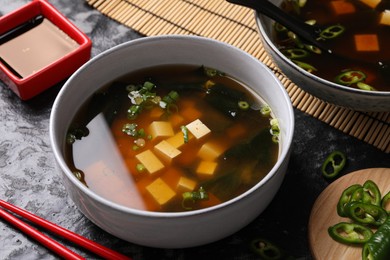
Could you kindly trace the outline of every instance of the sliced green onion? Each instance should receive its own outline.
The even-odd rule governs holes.
[[[128,109],[127,114],[128,119],[135,119],[141,111],[142,109],[143,108],[139,105],[133,105]]]
[[[184,143],[188,143],[189,139],[189,135],[188,128],[185,126],[181,126],[181,130],[183,134],[184,142]]]
[[[198,201],[204,200],[208,200],[209,198],[208,194],[207,193],[203,187],[200,187],[198,191],[188,192],[184,192],[182,195],[183,198],[182,205],[184,209],[190,210],[193,208],[186,205],[187,203],[188,205],[188,201],[192,201],[194,203]]]
[[[270,132],[272,136],[272,141],[276,143],[280,142],[279,141],[279,137],[280,133],[279,123],[277,119],[276,118],[272,118],[270,121],[271,129],[270,127]]]
[[[141,91],[146,92],[152,90],[155,86],[155,84],[151,82],[147,81],[145,81],[141,90]]]
[[[260,108],[260,113],[264,116],[268,116],[266,117],[270,116],[271,112],[271,109],[269,105],[264,105]]]
[[[238,103],[238,107],[242,110],[248,110],[250,107],[249,103],[245,101],[239,101]]]
[[[203,72],[204,72],[206,76],[211,77],[219,76],[223,76],[224,74],[223,72],[219,71],[216,69],[202,66],[203,70]]]
[[[137,164],[136,167],[137,171],[140,172],[144,171],[146,169],[144,165],[142,164]]]
[[[137,136],[137,129],[136,129],[138,125],[134,123],[128,123],[124,124],[122,128],[122,132],[130,136],[134,136],[133,137]]]

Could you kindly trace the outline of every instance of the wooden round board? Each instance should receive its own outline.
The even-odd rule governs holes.
[[[390,190],[390,168],[374,168],[356,171],[341,177],[330,184],[319,196],[314,203],[311,213],[308,227],[310,248],[313,256],[316,260],[329,259],[361,259],[361,247],[355,247],[342,244],[333,240],[328,234],[328,227],[343,221],[349,221],[349,219],[338,216],[336,209],[336,206],[343,191],[352,184],[362,184],[369,179],[375,182],[378,186],[382,194],[382,196]]]

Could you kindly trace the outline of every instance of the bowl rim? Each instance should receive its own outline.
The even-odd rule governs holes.
[[[371,96],[379,96],[381,97],[390,96],[390,91],[382,91],[374,90],[370,91],[362,90],[357,88],[353,88],[346,86],[324,79],[306,71],[294,63],[284,55],[280,52],[267,33],[263,23],[264,19],[273,20],[256,11],[253,11],[257,27],[262,38],[266,41],[268,45],[276,55],[289,65],[289,66],[305,76],[315,81],[317,81],[330,87],[336,89],[356,94],[365,95],[369,94]]]
[[[266,65],[248,53],[230,44],[217,40],[201,36],[189,35],[177,35],[174,34],[170,35],[152,36],[135,39],[115,46],[97,55],[82,66],[67,80],[54,101],[50,117],[49,130],[51,146],[57,163],[60,167],[64,176],[80,191],[97,202],[115,210],[125,213],[143,217],[158,218],[180,218],[202,214],[219,210],[230,206],[238,202],[244,198],[253,195],[252,193],[271,179],[275,177],[277,171],[288,159],[292,144],[295,124],[295,120],[292,103],[288,94],[282,84],[278,79]],[[267,175],[255,185],[245,192],[234,198],[214,206],[198,210],[178,212],[158,212],[132,208],[112,201],[99,195],[84,185],[72,174],[65,161],[62,155],[62,145],[60,141],[56,140],[55,135],[55,126],[56,116],[60,101],[70,83],[75,78],[86,68],[93,65],[94,63],[108,55],[124,48],[128,48],[133,45],[141,44],[145,42],[167,40],[179,40],[198,41],[202,42],[207,41],[213,44],[219,44],[235,50],[241,53],[248,58],[254,60],[258,66],[263,67],[265,73],[269,75],[281,89],[288,113],[289,127],[286,132],[286,139],[282,141],[286,147],[279,155],[277,161]]]

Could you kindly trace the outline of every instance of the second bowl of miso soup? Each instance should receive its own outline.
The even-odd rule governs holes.
[[[320,26],[323,30],[318,39],[323,45],[332,50],[331,54],[308,43],[289,29],[260,14],[256,14],[256,19],[264,46],[275,62],[288,77],[301,88],[321,99],[330,103],[360,111],[380,111],[384,112],[390,110],[390,51],[388,47],[390,43],[390,2],[386,0],[379,0],[375,1],[369,0],[352,1],[342,0],[309,0],[305,1],[293,0],[271,0],[272,3],[280,7],[283,11],[300,20],[312,25]]]
[[[148,246],[173,248],[199,245],[217,240],[238,230],[258,215],[267,206],[278,189],[283,178],[288,160],[293,128],[293,115],[290,101],[283,87],[273,74],[259,61],[235,47],[216,41],[200,37],[178,36],[164,36],[137,40],[117,47],[95,58],[78,71],[65,85],[54,105],[51,120],[51,135],[56,157],[64,173],[66,185],[72,198],[87,217],[107,231],[123,239]]]

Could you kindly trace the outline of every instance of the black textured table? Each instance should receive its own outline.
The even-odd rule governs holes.
[[[316,198],[329,183],[321,176],[320,167],[326,155],[336,149],[345,152],[348,158],[348,162],[343,174],[360,169],[378,167],[390,167],[390,155],[383,152],[295,109],[296,125],[292,154],[287,174],[279,192],[266,210],[250,224],[235,234],[217,242],[197,248],[168,250],[143,247],[123,241],[110,235],[93,224],[80,213],[68,196],[61,179],[61,175],[56,167],[49,140],[49,120],[52,104],[63,83],[57,85],[33,99],[28,101],[22,101],[0,81],[0,198],[14,204],[77,233],[130,256],[134,259],[256,259],[249,246],[251,240],[257,237],[263,237],[273,240],[297,258],[311,259],[307,233],[307,226],[311,208]],[[51,0],[50,2],[93,40],[92,57],[117,44],[140,37],[137,33],[109,19],[85,4],[83,0]],[[0,219],[0,259],[56,259],[55,255]],[[4,15],[28,2],[24,0],[1,0],[0,15]],[[65,241],[59,241],[89,259],[98,258]]]

